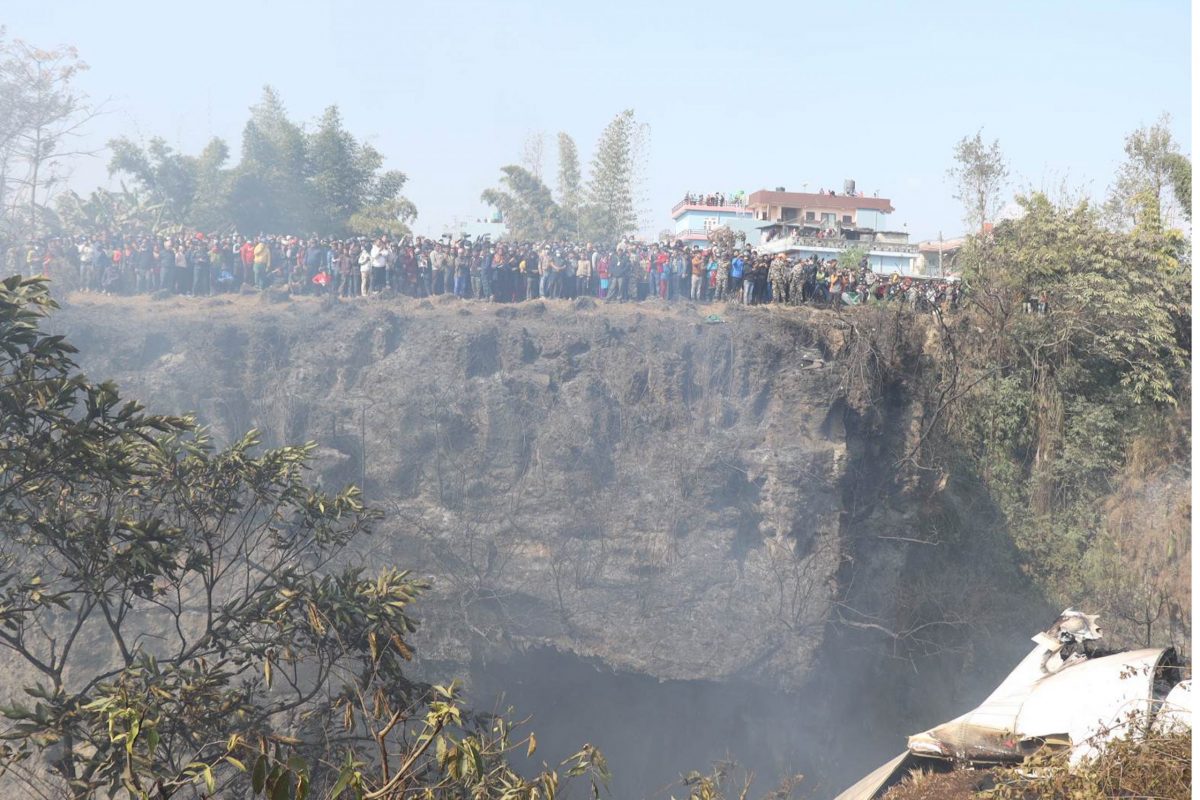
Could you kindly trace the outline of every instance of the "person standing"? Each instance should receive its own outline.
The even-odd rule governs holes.
[[[188,247],[181,241],[175,248],[174,252],[175,262],[175,284],[177,293],[187,296],[192,295],[192,272],[188,256]]]
[[[272,260],[271,248],[261,237],[254,243],[253,254],[253,267],[254,283],[257,289],[266,290],[268,273],[271,268]]]
[[[702,253],[697,249],[691,259],[691,276],[690,299],[695,302],[701,301],[703,297],[703,283],[706,276],[705,262]]]
[[[390,252],[385,240],[381,237],[374,242],[369,254],[370,277],[369,286],[371,294],[376,295],[380,294],[386,283],[386,274]]]
[[[535,248],[531,247],[525,254],[523,271],[526,279],[526,300],[534,299],[537,295],[541,276],[539,256]]]
[[[365,298],[369,295],[371,287],[372,261],[371,250],[365,242],[361,246],[358,258],[358,265],[360,276],[360,296]]]
[[[591,290],[591,283],[593,263],[592,260],[586,252],[581,252],[577,255],[575,275],[575,297],[589,296]]]

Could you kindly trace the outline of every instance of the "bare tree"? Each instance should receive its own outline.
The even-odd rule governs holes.
[[[4,200],[9,222],[19,229],[25,227],[30,236],[37,236],[39,218],[53,188],[62,177],[60,168],[64,160],[88,151],[72,150],[68,143],[77,138],[83,127],[98,114],[87,99],[74,85],[76,76],[87,68],[73,47],[60,47],[48,50],[35,47],[21,40],[0,41],[0,117],[6,121],[0,125],[0,199]],[[29,213],[25,226],[20,224],[23,213]]]
[[[541,130],[527,136],[523,144],[521,159],[521,165],[525,166],[531,174],[539,180],[542,179],[545,150],[545,134]]]

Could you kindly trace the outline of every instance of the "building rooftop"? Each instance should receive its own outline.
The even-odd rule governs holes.
[[[936,253],[940,251],[948,252],[959,249],[965,244],[966,238],[950,238],[952,239],[922,241],[918,245],[921,252],[927,252]]]
[[[815,206],[829,208],[850,210],[857,209],[870,209],[892,214],[895,209],[887,198],[867,197],[860,195],[828,194],[759,190],[750,194],[748,204],[752,206],[761,205],[768,205],[794,207],[808,207]]]

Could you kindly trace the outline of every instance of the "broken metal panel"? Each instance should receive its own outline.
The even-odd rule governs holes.
[[[1067,608],[1051,627],[1031,638],[1037,645],[978,707],[957,718],[908,738],[908,753],[884,765],[839,796],[838,800],[867,800],[878,796],[919,764],[956,762],[983,765],[1019,762],[1032,753],[1044,749],[1071,750],[1071,764],[1098,754],[1106,742],[1146,729],[1167,730],[1191,727],[1191,683],[1181,680],[1183,668],[1172,648],[1156,648],[1101,654],[1093,644],[1104,636],[1096,617]]]
[[[1154,730],[1159,733],[1179,733],[1191,730],[1192,724],[1192,683],[1190,679],[1180,682],[1172,688],[1162,701],[1155,717]]]
[[[1071,763],[1097,755],[1101,747],[1110,740],[1128,735],[1131,725],[1146,721],[1152,709],[1155,670],[1167,651],[1164,647],[1127,652],[1088,660],[1046,678],[1034,686],[1017,719],[1017,731],[1022,738],[1062,733],[1068,734],[1072,743]]]

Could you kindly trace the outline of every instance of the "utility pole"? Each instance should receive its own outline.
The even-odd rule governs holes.
[[[939,229],[938,269],[940,278],[945,278],[944,261],[944,253],[943,255],[944,245],[943,232]]]

